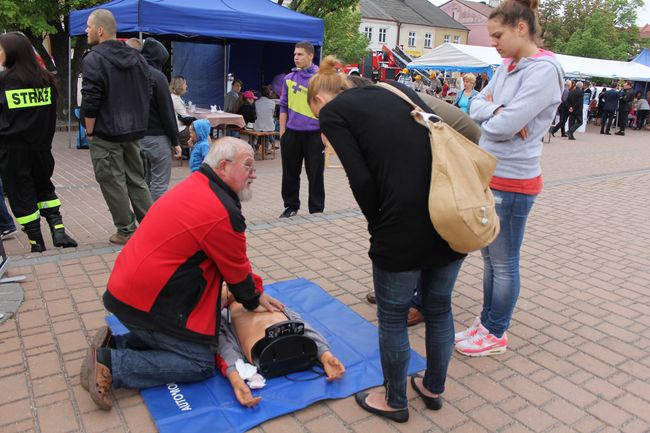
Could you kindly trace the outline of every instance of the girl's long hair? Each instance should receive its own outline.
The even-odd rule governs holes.
[[[35,88],[49,87],[50,86],[56,91],[56,81],[53,74],[40,66],[37,61],[35,52],[29,39],[23,34],[19,32],[11,32],[0,35],[0,46],[4,52],[5,56],[5,61],[4,65],[6,69],[2,79],[13,79],[20,82],[23,85]]]

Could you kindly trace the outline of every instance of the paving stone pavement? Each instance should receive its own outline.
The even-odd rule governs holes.
[[[453,354],[442,411],[428,411],[410,388],[411,420],[405,424],[390,423],[365,413],[349,398],[318,403],[298,412],[266,422],[252,431],[259,433],[326,432],[382,433],[463,432],[581,432],[650,432],[650,235],[648,194],[650,190],[650,146],[647,132],[630,131],[626,137],[602,136],[593,127],[574,142],[556,139],[545,146],[543,162],[546,187],[532,210],[521,260],[522,290],[509,335],[509,351],[498,357],[472,359]],[[78,249],[50,250],[42,254],[27,254],[24,233],[4,243],[11,257],[10,276],[25,275],[23,303],[15,317],[0,325],[0,432],[147,432],[156,430],[137,391],[115,390],[115,408],[109,412],[98,411],[79,383],[79,367],[90,337],[102,323],[105,313],[100,299],[119,249],[106,241],[114,229],[94,178],[87,151],[68,149],[66,133],[57,133],[54,146],[57,165],[54,178],[61,196],[65,225],[80,243]],[[327,212],[312,217],[302,211],[297,218],[280,222],[280,163],[276,161],[259,161],[254,201],[243,206],[249,225],[249,254],[255,269],[268,283],[298,277],[311,279],[367,319],[376,324],[375,308],[365,302],[364,295],[372,287],[366,224],[355,203],[342,170],[329,168],[326,173]],[[482,264],[478,253],[467,258],[455,287],[453,307],[457,329],[468,325],[479,311],[482,299]],[[424,354],[424,327],[420,324],[410,330],[411,345]],[[187,164],[173,169],[174,183],[187,175]]]

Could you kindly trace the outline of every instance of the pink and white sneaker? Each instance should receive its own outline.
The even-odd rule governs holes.
[[[477,316],[474,320],[470,327],[463,331],[455,333],[455,343],[468,339],[476,335],[479,330],[481,326],[480,316]]]
[[[481,325],[478,331],[474,336],[456,343],[455,348],[461,354],[474,357],[495,355],[505,353],[507,348],[507,336],[505,332],[501,338],[498,338],[492,334],[485,328]]]

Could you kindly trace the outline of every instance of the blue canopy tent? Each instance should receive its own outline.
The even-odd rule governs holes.
[[[639,63],[645,66],[650,66],[650,49],[644,47],[639,54],[631,60],[634,62]],[[647,95],[648,85],[647,81],[643,83],[639,82],[635,83],[635,91],[642,91],[643,95]]]
[[[650,49],[646,48],[643,48],[641,52],[631,61],[642,64],[646,66],[650,66]]]
[[[110,10],[115,16],[117,23],[117,32],[121,35],[155,35],[174,41],[173,52],[173,73],[184,75],[190,84],[187,97],[198,105],[208,106],[215,104],[222,105],[227,73],[231,72],[244,79],[246,88],[259,88],[261,84],[270,82],[275,74],[288,71],[293,65],[292,60],[293,44],[300,41],[309,41],[317,47],[322,47],[324,28],[322,19],[301,14],[267,0],[115,0],[95,7],[71,12],[69,23],[69,37],[85,35],[87,18],[94,9],[101,8]]]

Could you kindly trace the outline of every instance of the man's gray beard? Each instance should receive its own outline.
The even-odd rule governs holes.
[[[253,196],[253,192],[250,186],[247,186],[238,193],[239,200],[243,202],[247,201],[251,200]]]

